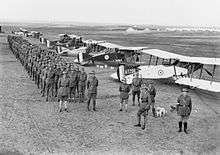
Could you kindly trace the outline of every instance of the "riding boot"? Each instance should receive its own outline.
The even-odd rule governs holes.
[[[146,125],[147,119],[146,115],[144,118],[144,123],[142,127],[142,130],[144,130]]]
[[[156,117],[156,112],[155,108],[152,108],[153,117]]]
[[[138,124],[134,125],[136,127],[141,127],[141,123],[140,125],[141,120],[141,116],[137,116]]]
[[[90,111],[90,107],[89,109],[90,105],[90,99],[88,99],[87,102],[87,110]]]
[[[96,111],[97,111],[96,108],[96,101],[93,101],[93,110]]]
[[[187,122],[184,122],[184,131],[187,135],[188,134],[187,129]]]
[[[120,110],[118,111],[122,111],[122,103],[120,103]]]
[[[182,132],[182,121],[180,121],[179,124],[179,128],[178,132]]]

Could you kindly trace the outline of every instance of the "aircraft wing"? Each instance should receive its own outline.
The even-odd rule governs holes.
[[[214,80],[211,84],[211,81],[201,79],[189,78],[180,78],[178,79],[174,82],[182,85],[185,85],[195,87],[201,89],[210,91],[215,92],[220,92],[220,82],[215,82]]]
[[[200,57],[196,57],[186,56],[182,55],[169,52],[157,49],[149,49],[145,50],[142,50],[142,53],[149,54],[147,55],[152,55],[160,58],[169,59],[175,59],[180,61],[181,62],[197,63],[211,65],[220,65],[220,58],[216,58]]]
[[[183,57],[179,60],[183,62],[197,63],[209,65],[220,65],[220,58],[215,58],[201,57]]]
[[[113,49],[114,48],[118,48],[119,49],[124,47],[116,44],[106,42],[102,42],[97,44],[100,46],[104,46],[102,47]]]
[[[149,48],[147,47],[122,47],[118,49],[120,50],[133,51],[138,51],[143,50]]]
[[[143,50],[142,53],[143,53],[154,56],[161,58],[168,59],[184,59],[186,56],[181,55],[165,51],[157,49],[146,49],[148,50]]]

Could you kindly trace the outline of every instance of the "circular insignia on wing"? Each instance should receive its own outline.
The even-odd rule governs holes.
[[[105,55],[104,57],[106,61],[107,60],[109,59],[109,55]]]
[[[158,73],[159,76],[161,76],[165,73],[164,72],[163,70],[159,70]]]

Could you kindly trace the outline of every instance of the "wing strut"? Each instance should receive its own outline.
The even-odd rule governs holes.
[[[194,71],[195,65],[196,64],[192,64],[192,68],[190,77],[190,81],[192,81]]]
[[[150,55],[149,66],[151,63],[152,55]]]
[[[157,56],[156,61],[156,66],[158,62],[158,60],[159,58]]]
[[[216,67],[216,66],[215,64],[213,70],[212,74],[212,78],[211,85],[214,79],[214,75]]]
[[[201,79],[202,75],[203,68],[203,64],[201,67],[199,79]]]

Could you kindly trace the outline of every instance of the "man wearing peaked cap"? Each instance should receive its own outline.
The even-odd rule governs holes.
[[[141,88],[141,101],[138,112],[137,111],[137,116],[138,124],[134,125],[136,127],[141,127],[141,115],[143,115],[144,119],[144,123],[142,127],[143,131],[144,130],[146,125],[148,112],[150,108],[151,102],[151,97],[149,93],[148,87],[146,83],[142,83]]]
[[[128,105],[128,101],[130,89],[130,87],[127,83],[126,85],[126,79],[124,78],[120,80],[122,81],[122,82],[119,87],[120,97],[120,110],[118,111],[122,111],[123,104],[124,102],[125,110],[127,113]]]
[[[178,102],[177,107],[177,116],[178,114],[180,118],[179,123],[179,131],[177,132],[182,132],[182,123],[184,126],[184,131],[187,135],[188,131],[187,133],[187,120],[188,120],[192,110],[192,103],[191,98],[188,94],[188,89],[186,88],[182,88],[182,94],[178,97],[177,102]]]
[[[91,73],[90,71],[90,76],[87,82],[88,97],[86,98],[88,98],[87,103],[87,108],[89,112],[90,110],[90,102],[92,99],[93,105],[93,110],[96,111],[96,98],[97,94],[98,80],[95,75],[95,73],[93,70]]]

